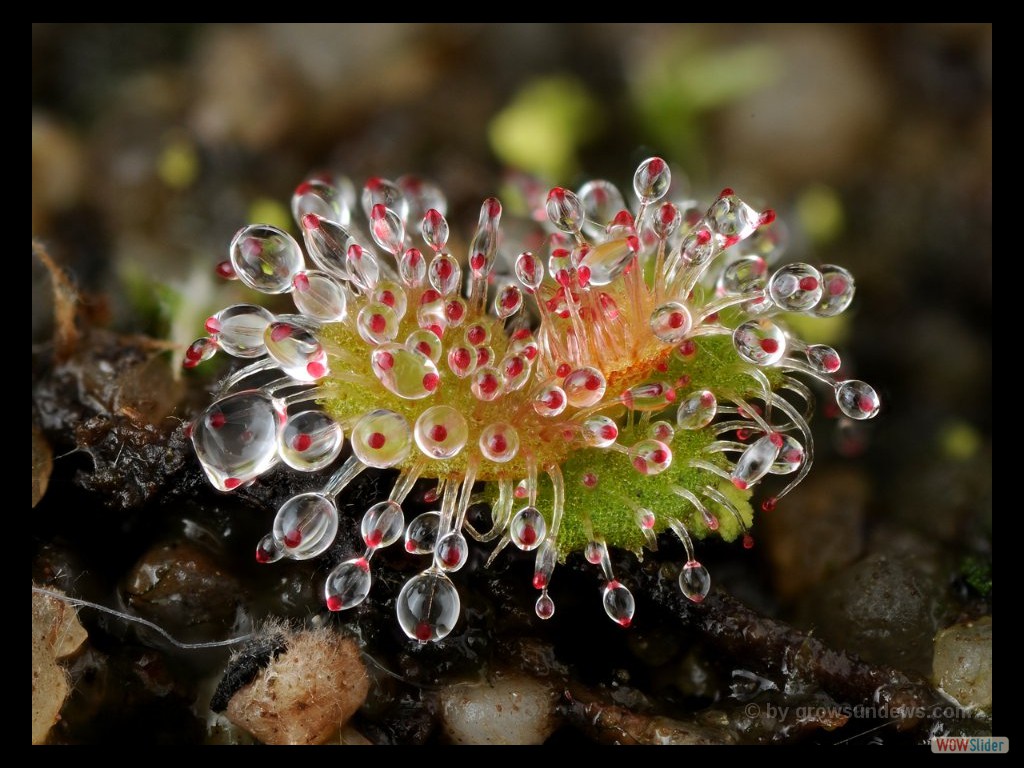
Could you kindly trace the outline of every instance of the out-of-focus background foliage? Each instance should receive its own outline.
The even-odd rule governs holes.
[[[287,224],[291,190],[310,170],[326,168],[346,174],[359,186],[370,174],[394,178],[409,171],[433,179],[448,193],[453,233],[470,231],[480,199],[501,191],[513,167],[574,188],[587,178],[606,177],[627,191],[635,166],[656,153],[687,174],[695,197],[708,200],[727,185],[755,206],[776,208],[792,240],[785,258],[845,265],[857,276],[858,297],[841,325],[821,330],[843,351],[844,370],[877,386],[884,403],[880,417],[862,430],[839,429],[820,446],[823,471],[794,497],[795,516],[756,530],[768,544],[753,554],[791,616],[866,658],[928,673],[933,632],[957,617],[927,594],[908,595],[894,621],[902,630],[882,641],[869,632],[874,600],[885,602],[886,569],[857,565],[884,551],[912,560],[964,555],[959,573],[978,594],[987,595],[991,549],[992,29],[990,25],[375,24],[201,25],[37,25],[32,28],[32,233],[73,276],[91,314],[119,329],[187,343],[200,334],[202,317],[229,302],[212,269],[238,227],[259,220]],[[33,264],[33,342],[44,341],[51,332],[49,282]],[[852,501],[835,524],[807,525],[818,499],[845,493]],[[866,604],[835,607],[835,595],[857,593]],[[833,561],[807,563],[807,552],[823,550]]]

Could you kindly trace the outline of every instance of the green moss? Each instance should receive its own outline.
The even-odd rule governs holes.
[[[992,569],[991,560],[978,556],[968,556],[962,561],[960,570],[966,583],[982,597],[988,597],[992,589]]]

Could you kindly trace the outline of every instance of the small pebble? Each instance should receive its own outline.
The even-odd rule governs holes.
[[[445,688],[440,695],[440,710],[443,730],[452,744],[516,745],[541,745],[558,726],[560,719],[555,710],[558,692],[542,681],[517,674],[513,674],[481,685],[455,685]]]

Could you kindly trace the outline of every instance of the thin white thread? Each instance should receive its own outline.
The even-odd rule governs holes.
[[[157,632],[175,647],[186,650],[196,650],[236,645],[247,641],[253,637],[253,633],[220,641],[185,643],[177,640],[164,629],[151,621],[110,608],[106,606],[33,585],[32,591],[61,601],[70,605],[94,609],[132,623],[143,625]],[[440,690],[442,686],[417,683],[388,668],[372,656],[364,651],[362,657],[381,672],[397,680],[421,689]]]
[[[75,606],[90,608],[116,617],[128,622],[140,624],[157,632],[175,647],[186,650],[195,650],[230,646],[239,644],[247,641],[253,636],[251,633],[237,637],[219,641],[185,643],[177,640],[164,629],[151,621],[116,610],[103,605],[84,600],[32,585],[33,593],[44,595]]]

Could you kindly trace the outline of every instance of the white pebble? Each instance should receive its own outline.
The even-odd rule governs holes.
[[[559,726],[559,718],[555,709],[559,693],[541,681],[516,674],[478,685],[455,685],[447,688],[440,693],[440,710],[443,728],[447,737],[453,744],[524,745],[542,744]]]

